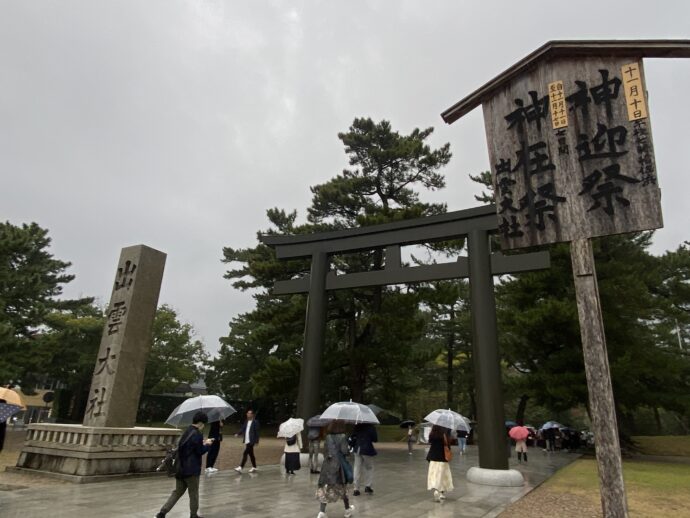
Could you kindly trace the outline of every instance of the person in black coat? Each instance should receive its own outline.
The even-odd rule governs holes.
[[[243,453],[241,464],[234,469],[240,474],[246,463],[248,457],[251,461],[253,467],[248,471],[251,473],[256,472],[256,461],[254,453],[254,446],[259,443],[259,424],[255,417],[253,410],[249,409],[246,414],[247,418],[240,431],[234,435],[243,437],[243,441],[245,445],[245,449]]]
[[[353,448],[355,454],[354,471],[354,496],[360,496],[360,484],[362,477],[364,480],[364,493],[373,494],[372,486],[373,482],[374,467],[373,458],[378,453],[372,444],[378,441],[376,429],[373,424],[365,423],[355,425],[352,435],[354,443]]]
[[[199,505],[199,480],[201,471],[202,457],[208,450],[214,439],[203,439],[202,431],[208,420],[207,415],[203,412],[197,412],[193,417],[193,424],[188,427],[180,438],[178,445],[178,458],[179,464],[176,476],[176,487],[155,518],[164,518],[168,512],[172,509],[182,495],[188,490],[190,501],[190,518],[204,518],[197,514]]]

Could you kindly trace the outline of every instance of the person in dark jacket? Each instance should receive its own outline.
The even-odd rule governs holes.
[[[214,467],[219,453],[220,445],[222,437],[223,420],[211,422],[210,424],[208,437],[214,439],[213,443],[210,447],[206,460],[206,472],[210,474],[218,471],[218,469]]]
[[[259,443],[259,424],[255,417],[253,410],[249,409],[246,414],[247,418],[239,432],[235,436],[242,436],[245,447],[240,465],[234,468],[238,473],[242,473],[242,470],[247,462],[247,458],[251,459],[252,467],[248,472],[252,473],[257,471],[256,465],[256,461],[254,453],[254,446]]]
[[[428,478],[428,490],[434,490],[434,500],[439,501],[445,499],[445,492],[454,489],[450,467],[445,455],[445,449],[449,447],[448,433],[451,431],[437,425],[433,425],[429,435],[429,442],[430,446],[426,459],[429,463]]]
[[[354,469],[354,478],[353,482],[354,488],[353,496],[360,496],[360,483],[363,478],[364,481],[364,491],[369,494],[373,494],[372,486],[373,482],[374,467],[373,458],[377,453],[373,445],[377,440],[377,434],[376,429],[373,424],[365,423],[355,425],[352,435],[354,438],[354,445],[353,450],[355,454]]]
[[[182,495],[188,490],[190,501],[190,518],[204,518],[197,514],[199,505],[199,484],[202,462],[202,457],[208,450],[214,439],[203,439],[202,431],[208,420],[207,415],[203,412],[197,412],[193,417],[193,424],[188,427],[181,437],[178,444],[178,455],[179,463],[178,472],[176,476],[176,487],[155,518],[164,518],[168,512],[172,509]]]

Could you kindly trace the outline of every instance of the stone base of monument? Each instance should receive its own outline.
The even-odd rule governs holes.
[[[180,434],[180,430],[167,428],[115,428],[57,424],[32,424],[28,426],[26,439],[15,470],[55,477],[79,483],[95,482],[108,479],[141,475],[153,475],[164,457],[166,450],[175,445]]]
[[[518,487],[524,485],[525,482],[522,473],[513,469],[504,470],[490,469],[475,467],[471,467],[468,471],[466,475],[468,481],[477,484],[493,486],[512,487]]]

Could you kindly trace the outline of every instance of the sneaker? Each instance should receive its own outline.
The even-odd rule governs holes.
[[[444,492],[440,492],[439,499],[441,500],[445,500],[446,498],[446,496]]]
[[[239,473],[242,473],[242,467],[240,466],[238,466],[234,468],[235,471]]]
[[[440,500],[440,492],[436,490],[434,490],[434,500],[437,502],[441,501]]]
[[[364,491],[369,494],[373,494],[373,489],[371,487],[367,486],[366,486]]]
[[[355,489],[353,493],[354,496],[360,496],[361,493],[360,492],[358,489]]]
[[[347,510],[346,510],[344,514],[344,518],[348,518],[352,517],[355,509],[356,508],[352,505],[351,504]]]
[[[160,512],[156,514],[155,518],[165,518],[165,514],[161,512]]]
[[[252,467],[249,471],[249,473],[254,473],[258,471],[256,467]]]
[[[327,517],[326,513],[321,511],[317,516],[317,518],[327,518]]]

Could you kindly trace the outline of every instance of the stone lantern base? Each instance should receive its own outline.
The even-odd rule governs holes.
[[[165,455],[166,450],[176,445],[181,430],[166,428],[116,428],[58,424],[31,424],[28,428],[25,442],[16,467],[7,469],[15,471],[22,471],[55,477],[79,483],[94,482],[114,478],[139,475],[152,475],[160,464]]]

